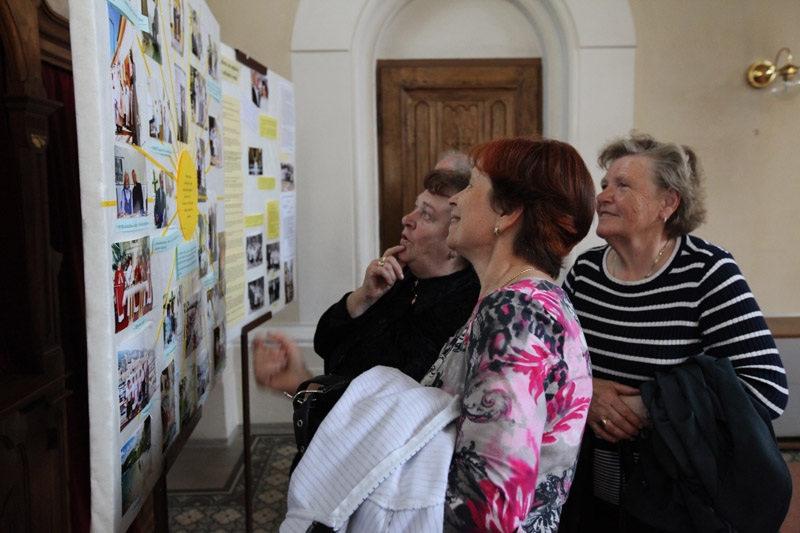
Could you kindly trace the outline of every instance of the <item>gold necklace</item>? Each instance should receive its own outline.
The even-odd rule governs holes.
[[[646,279],[650,277],[654,272],[657,265],[664,253],[668,244],[670,243],[671,239],[668,239],[662,247],[655,258],[651,267],[647,274],[646,274],[640,279]],[[612,266],[612,276],[616,277],[617,262],[619,255],[614,249],[614,258]]]
[[[413,294],[413,298],[410,305],[414,305],[416,301],[418,296],[416,288],[417,288],[420,279],[416,279],[413,284],[412,287]]]
[[[508,286],[512,281],[513,281],[523,274],[527,272],[533,271],[537,269],[534,267],[529,267],[519,272],[515,275],[513,276],[500,287]]]

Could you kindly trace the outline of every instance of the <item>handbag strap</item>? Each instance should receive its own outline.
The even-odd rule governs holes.
[[[300,458],[305,451],[317,428],[312,422],[310,414],[312,409],[318,404],[318,400],[325,395],[335,395],[337,400],[352,380],[348,377],[333,375],[319,375],[301,383],[292,399],[293,403],[293,422],[295,439],[298,452],[291,469],[293,471]]]

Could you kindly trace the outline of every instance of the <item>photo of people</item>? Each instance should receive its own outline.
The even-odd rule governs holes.
[[[269,281],[269,304],[272,304],[280,299],[280,278],[274,278]]]
[[[134,58],[134,45],[138,47],[136,39],[136,28],[110,4],[108,6],[109,22],[111,26],[111,85],[115,125],[115,138],[116,142],[139,145],[139,115],[136,82],[137,67]]]
[[[200,60],[202,53],[202,41],[197,11],[193,8],[191,8],[191,43],[192,53]]]
[[[293,301],[294,291],[294,281],[293,260],[290,260],[284,263],[284,275],[285,297],[285,301],[287,304]]]
[[[195,158],[196,162],[197,184],[197,193],[199,201],[205,201],[207,195],[206,182],[207,184],[205,169],[206,169],[205,160],[205,143],[202,137],[198,137],[196,141],[196,151]]]
[[[136,240],[115,243],[111,244],[112,270],[112,280],[114,291],[113,313],[116,333],[120,332],[152,310],[153,300],[152,278],[150,268],[150,237],[144,237]]]
[[[251,70],[251,96],[253,104],[257,107],[263,109],[267,108],[269,93],[266,74],[263,75],[254,70]]]
[[[198,232],[197,248],[198,258],[198,274],[201,279],[206,277],[208,273],[209,263],[208,251],[206,248],[206,239],[208,228],[207,230],[206,219],[201,212],[198,216],[197,232]]]
[[[151,417],[147,416],[142,426],[125,444],[121,450],[121,477],[122,511],[123,516],[130,509],[132,505],[143,498],[145,485],[153,470],[152,449],[152,422]]]
[[[191,419],[197,407],[197,384],[196,375],[195,352],[186,355],[180,377],[179,388],[179,410],[181,427],[184,427]]]
[[[222,168],[223,164],[223,157],[222,152],[223,148],[223,144],[220,132],[217,123],[217,119],[213,116],[209,116],[209,141],[210,163],[213,166]]]
[[[200,125],[202,130],[205,125],[208,103],[207,99],[208,97],[205,80],[195,68],[191,66],[190,71],[190,99],[192,111],[192,119],[194,123]]]
[[[216,263],[219,253],[217,227],[217,205],[215,201],[208,202],[208,213],[207,217],[208,223],[208,228],[207,233],[208,237],[207,248],[211,264]]]
[[[226,363],[226,344],[225,325],[223,321],[219,326],[215,327],[213,332],[214,348],[214,362],[215,374],[218,375],[224,370]]]
[[[276,272],[279,270],[281,262],[280,253],[280,243],[278,242],[267,244],[266,250],[267,260],[267,270],[269,273]]]
[[[210,358],[205,344],[201,345],[196,354],[196,375],[198,405],[204,402],[208,392],[213,369],[210,366]]]
[[[169,144],[173,142],[171,125],[172,121],[171,110],[172,103],[168,96],[163,84],[159,77],[151,76],[148,81],[148,112],[149,134],[151,138],[156,139],[163,143]]]
[[[175,312],[178,304],[174,290],[170,290],[164,297],[165,301],[164,306],[164,319],[162,327],[164,350],[165,355],[169,355],[177,347],[180,328],[178,321],[180,314]]]
[[[263,175],[263,166],[262,149],[255,147],[248,147],[248,171],[249,175]]]
[[[148,22],[149,32],[142,32],[142,48],[145,54],[152,58],[161,65],[161,47],[160,22],[157,2],[153,0],[142,0],[143,15],[148,18]]]
[[[264,307],[264,297],[265,287],[264,278],[263,276],[248,283],[248,291],[249,309],[251,313]]]
[[[281,191],[293,191],[295,187],[294,180],[294,166],[290,163],[285,163],[281,162]]]
[[[126,219],[142,217],[146,217],[148,213],[148,199],[149,195],[147,183],[140,179],[146,172],[146,160],[144,156],[133,148],[123,145],[115,145],[115,181],[117,213],[117,219]],[[147,226],[142,224],[121,222],[117,224],[117,231],[137,230]]]
[[[218,45],[208,34],[207,59],[208,57],[207,73],[211,78],[218,81],[219,79],[219,56]]]
[[[175,92],[174,97],[177,109],[177,142],[187,143],[188,135],[187,98],[187,79],[186,74],[178,65],[174,65],[174,82]]]
[[[172,12],[172,16],[170,20],[171,38],[172,47],[180,54],[183,55],[184,46],[183,41],[183,0],[171,0]]]
[[[224,296],[226,291],[225,264],[225,253],[226,249],[225,244],[225,232],[220,232],[217,239],[219,248],[219,253],[217,269],[218,277],[217,283],[220,288],[220,292],[221,296]]]
[[[141,332],[120,345],[117,350],[118,368],[118,390],[121,431],[144,410],[149,407],[156,385],[155,349],[148,345],[149,336]]]
[[[188,354],[192,353],[196,350],[202,339],[202,318],[200,314],[200,294],[196,293],[189,297],[185,307],[184,333],[185,339],[185,353]]]
[[[165,188],[164,170],[160,170],[157,172],[153,170],[154,204],[153,212],[154,216],[154,227],[158,229],[165,228],[167,225],[169,218],[169,212],[167,204],[167,196]]]
[[[246,236],[246,250],[247,268],[252,268],[261,265],[263,262],[263,234],[261,233]]]
[[[161,400],[162,442],[162,452],[167,450],[177,434],[177,422],[175,414],[176,397],[174,395],[175,369],[175,363],[173,359],[162,372],[160,378]]]

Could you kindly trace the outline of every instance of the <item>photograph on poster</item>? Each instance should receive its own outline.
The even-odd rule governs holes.
[[[115,124],[115,141],[130,144],[139,144],[139,125],[136,77],[136,67],[133,48],[137,43],[136,28],[109,3],[108,8],[111,44],[111,85]]]
[[[181,427],[184,427],[191,419],[197,407],[197,387],[195,361],[195,352],[186,355],[180,376],[179,389],[179,410]]]
[[[246,236],[246,250],[247,268],[252,268],[261,265],[263,262],[263,233],[258,233],[258,234]]]
[[[280,278],[275,278],[270,280],[269,281],[269,285],[268,289],[269,295],[269,304],[272,304],[280,299]]]
[[[198,237],[197,241],[198,261],[198,274],[201,280],[208,275],[209,267],[209,262],[208,251],[206,247],[207,232],[208,232],[205,216],[201,213],[198,216],[197,233]]]
[[[161,65],[161,44],[160,23],[158,5],[155,0],[145,0],[141,3],[143,11],[142,14],[147,17],[149,32],[142,32],[142,48],[145,54],[152,58]]]
[[[173,140],[171,127],[172,121],[171,107],[172,103],[167,93],[160,77],[152,76],[148,79],[148,112],[149,134],[151,138],[156,139],[163,143],[171,144]]]
[[[207,73],[212,79],[219,81],[219,48],[217,43],[212,39],[211,35],[208,35],[207,58],[208,58]]]
[[[217,269],[217,283],[220,289],[220,294],[224,297],[226,289],[225,266],[225,232],[220,232],[217,239],[219,246],[219,253]]]
[[[192,6],[191,11],[191,43],[192,53],[199,59],[202,57],[202,41],[197,11]]]
[[[190,99],[192,111],[192,119],[194,123],[200,125],[202,130],[205,126],[208,99],[205,80],[201,74],[194,67],[190,67]]]
[[[185,326],[184,332],[185,340],[185,352],[187,355],[195,352],[202,339],[202,316],[200,313],[200,293],[195,293],[189,297],[185,306],[185,318],[184,322]]]
[[[152,310],[153,304],[152,278],[150,268],[150,251],[149,236],[134,240],[114,243],[111,245],[112,273],[112,281],[114,290],[113,315],[115,319],[115,333],[120,332]]]
[[[118,369],[118,388],[120,419],[120,432],[144,410],[149,407],[156,385],[155,349],[148,343],[149,337],[143,331],[119,345],[117,349]]]
[[[222,152],[223,148],[223,144],[216,117],[209,115],[209,141],[210,163],[213,166],[222,168],[223,164],[223,157]]]
[[[167,194],[165,188],[164,170],[154,171],[153,172],[153,180],[154,194],[155,198],[153,211],[154,215],[154,227],[157,229],[165,228],[169,220],[169,211],[167,203]]]
[[[268,102],[269,92],[267,80],[267,75],[263,75],[254,70],[251,70],[251,98],[254,105],[261,109],[266,109],[268,106]]]
[[[267,271],[270,273],[276,272],[279,270],[281,262],[280,251],[280,243],[278,242],[267,244],[266,248],[267,262]]]
[[[258,311],[260,309],[264,307],[264,293],[265,289],[264,284],[264,277],[262,276],[252,281],[248,282],[248,292],[249,308],[250,312]]]
[[[165,300],[164,307],[164,320],[162,329],[163,333],[163,342],[165,355],[170,354],[178,346],[179,332],[180,331],[178,319],[179,315],[174,311],[178,306],[176,299],[175,290],[171,290],[163,296]]]
[[[186,107],[187,93],[187,79],[185,71],[175,63],[174,68],[174,98],[176,102],[177,110],[177,142],[187,143],[188,137],[188,120]]]
[[[171,40],[172,46],[179,54],[183,55],[183,51],[184,47],[183,42],[183,0],[170,0],[172,11],[172,15],[170,20],[171,34]]]
[[[125,444],[121,450],[121,481],[122,503],[122,515],[126,514],[133,504],[142,498],[145,485],[153,470],[152,457],[152,439],[151,418],[148,414],[142,426]]]
[[[218,375],[224,370],[226,363],[226,343],[225,324],[223,321],[219,326],[215,327],[213,332],[214,348],[214,364],[215,374]]]
[[[287,191],[292,191],[295,189],[294,178],[294,166],[290,163],[281,163],[281,190],[286,192]]]
[[[167,450],[177,434],[177,423],[175,415],[175,411],[176,399],[174,395],[175,367],[175,363],[173,359],[161,373],[160,381],[161,393],[161,410],[162,433],[162,452]]]
[[[293,259],[292,259],[284,263],[284,275],[285,297],[285,303],[289,303],[293,301],[294,293],[294,280],[293,263]]]
[[[212,264],[217,262],[219,250],[218,251],[217,214],[217,205],[216,201],[208,201],[208,213],[207,217],[208,223],[208,228],[207,232],[208,238],[207,248],[209,257]],[[210,197],[215,198],[215,194],[211,194]]]
[[[248,147],[248,171],[249,175],[263,175],[263,162],[262,149],[257,147]]]
[[[208,355],[208,351],[204,343],[199,349],[196,354],[197,392],[198,404],[202,404],[204,402],[209,391],[210,380],[213,374],[213,369],[209,367],[211,359]]]
[[[205,201],[207,194],[207,180],[205,160],[205,142],[202,137],[198,136],[196,140],[196,152],[195,156],[197,179],[197,189],[198,201]]]

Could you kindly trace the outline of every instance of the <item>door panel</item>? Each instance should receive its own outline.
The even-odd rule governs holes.
[[[435,164],[440,154],[448,150],[467,151],[478,143],[504,136],[540,134],[542,125],[541,59],[454,60],[379,60],[377,67],[380,216],[381,251],[397,243],[401,230],[400,217],[413,209],[416,194],[421,193],[424,176]]]

